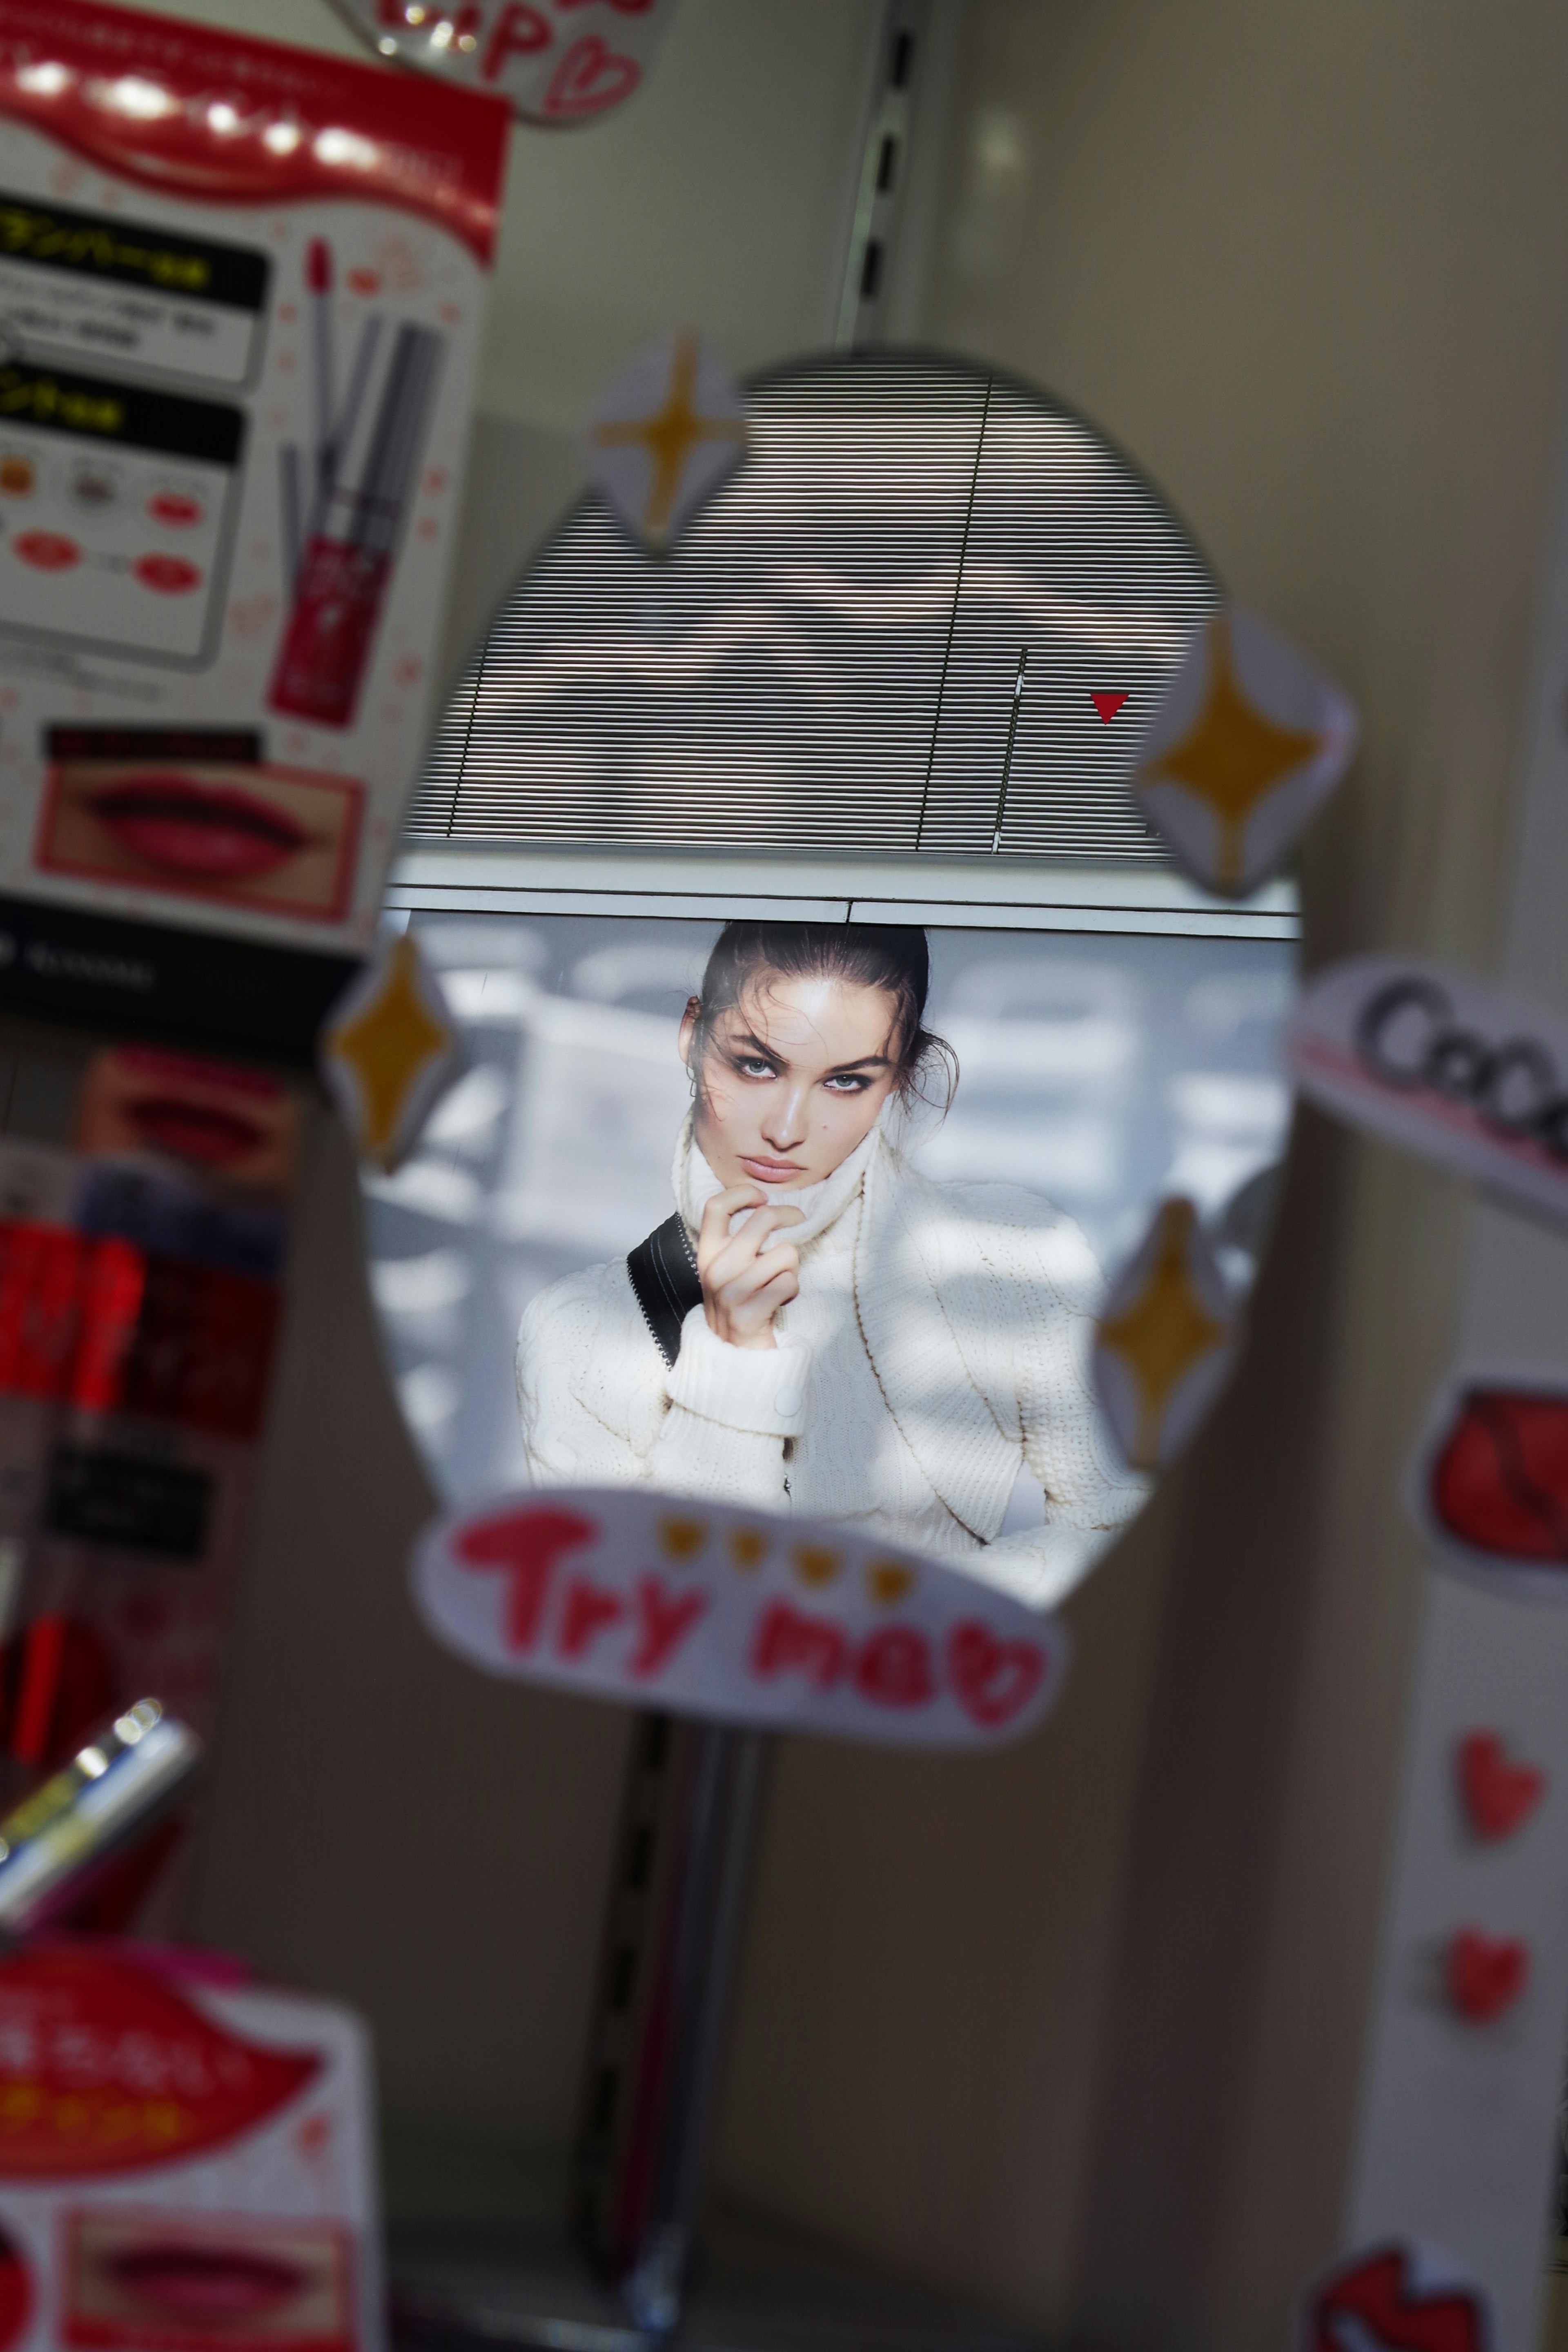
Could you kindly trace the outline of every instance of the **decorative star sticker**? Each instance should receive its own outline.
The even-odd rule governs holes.
[[[1198,1368],[1210,1360],[1215,1391],[1228,1358],[1233,1328],[1221,1278],[1207,1251],[1192,1202],[1174,1198],[1162,1202],[1148,1237],[1112,1292],[1097,1330],[1097,1385],[1126,1458],[1133,1467],[1152,1471],[1173,1456],[1210,1399],[1206,1393],[1177,1431],[1169,1425],[1169,1409],[1178,1390]],[[1113,1359],[1122,1376],[1108,1375],[1105,1356]]]
[[[1349,764],[1357,733],[1354,711],[1338,689],[1279,637],[1249,615],[1228,611],[1214,616],[1173,678],[1144,746],[1135,782],[1144,810],[1182,861],[1205,887],[1229,894],[1251,891],[1279,861]]]
[[[360,1152],[390,1171],[406,1156],[431,1108],[458,1071],[460,1055],[458,1034],[435,980],[424,963],[413,936],[405,931],[383,947],[353,984],[323,1032],[320,1056],[323,1075]]]
[[[717,360],[695,334],[684,332],[643,353],[603,397],[589,433],[590,462],[596,484],[628,529],[645,544],[657,550],[666,547],[687,517],[738,462],[746,442],[745,404]]]

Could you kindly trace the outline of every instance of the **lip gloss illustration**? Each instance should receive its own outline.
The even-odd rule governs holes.
[[[328,487],[311,519],[269,698],[271,708],[317,724],[344,728],[352,723],[405,515],[416,483],[445,339],[432,331],[405,321],[386,341],[374,320],[366,322],[341,420],[320,473]]]

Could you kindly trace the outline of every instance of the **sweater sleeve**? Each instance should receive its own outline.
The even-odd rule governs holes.
[[[809,1366],[805,1349],[787,1342],[768,1350],[740,1350],[713,1336],[699,1306],[685,1319],[677,1363],[667,1370],[637,1308],[623,1266],[611,1265],[565,1278],[537,1296],[523,1312],[517,1344],[516,1372],[521,1428],[530,1476],[538,1485],[653,1484],[664,1491],[777,1510],[787,1508],[785,1443],[804,1429]]]
[[[1094,1254],[1075,1221],[1058,1213],[1019,1238],[1021,1260],[1007,1268],[1015,1311],[999,1318],[1010,1336],[1021,1462],[1044,1491],[1044,1514],[1038,1525],[1008,1531],[964,1563],[1035,1607],[1052,1607],[1079,1583],[1121,1529],[1138,1515],[1152,1490],[1152,1481],[1126,1468],[1117,1454],[1094,1395],[1090,1366],[1097,1312],[1103,1285]],[[1016,1313],[1019,1296],[1027,1297],[1028,1312]]]
[[[778,1511],[788,1508],[786,1443],[804,1430],[809,1363],[805,1349],[785,1340],[770,1349],[742,1349],[718,1339],[709,1328],[700,1304],[684,1318],[679,1356],[665,1378],[668,1407],[649,1454],[650,1473],[661,1487],[718,1500]]]
[[[515,1356],[515,1374],[522,1444],[531,1483],[542,1486],[625,1485],[647,1475],[632,1437],[583,1401],[583,1373],[597,1356],[602,1319],[598,1268],[555,1282],[528,1303],[521,1321]]]

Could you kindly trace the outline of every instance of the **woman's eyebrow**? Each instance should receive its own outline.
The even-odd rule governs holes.
[[[824,1075],[827,1076],[847,1075],[863,1069],[890,1066],[890,1058],[883,1053],[861,1057],[835,1066]]]

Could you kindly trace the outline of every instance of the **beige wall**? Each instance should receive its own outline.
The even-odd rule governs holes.
[[[1026,1748],[981,1762],[910,1762],[795,1743],[778,1770],[744,1983],[720,2165],[731,2193],[1051,2324],[1118,2344],[1277,2345],[1290,2284],[1331,2239],[1418,1569],[1393,1492],[1405,1441],[1445,1348],[1463,1203],[1442,1182],[1304,1121],[1245,1381],[1154,1511],[1072,1607],[1080,1662],[1062,1711]],[[933,241],[926,331],[1043,379],[1122,439],[1185,511],[1235,588],[1317,649],[1363,701],[1367,756],[1307,861],[1313,953],[1392,938],[1484,961],[1491,935],[1568,289],[1568,15],[1544,0],[1321,0],[1310,10],[1248,0],[971,0],[959,57],[949,199]],[[198,1924],[281,1973],[348,1993],[374,2017],[408,2198],[510,2199],[542,2183],[565,2144],[624,1725],[615,1714],[496,1689],[434,1652],[407,1612],[402,1559],[426,1498],[379,1370],[354,1251],[352,1171],[323,1124],[301,1213],[296,1294],[258,1520]],[[518,144],[454,645],[465,635],[573,478],[568,431],[605,367],[653,327],[693,315],[743,364],[822,340],[871,10],[842,0],[687,0],[654,87],[622,124]],[[346,47],[322,0],[204,0],[201,14]]]
[[[1166,1498],[1074,1608],[1084,1659],[1070,1705],[1026,1756],[931,1784],[934,1819],[885,1763],[792,1755],[767,1864],[726,2147],[728,2176],[754,2198],[1106,2343],[1279,2344],[1293,2284],[1332,2244],[1420,1567],[1394,1491],[1405,1447],[1448,1340],[1465,1208],[1455,1187],[1303,1118],[1246,1375]],[[980,0],[968,10],[950,212],[928,306],[930,334],[1047,382],[1123,440],[1186,512],[1231,584],[1330,662],[1362,702],[1368,742],[1354,782],[1310,845],[1305,880],[1312,957],[1395,940],[1484,965],[1493,936],[1568,308],[1568,17],[1552,5],[1402,5]]]

